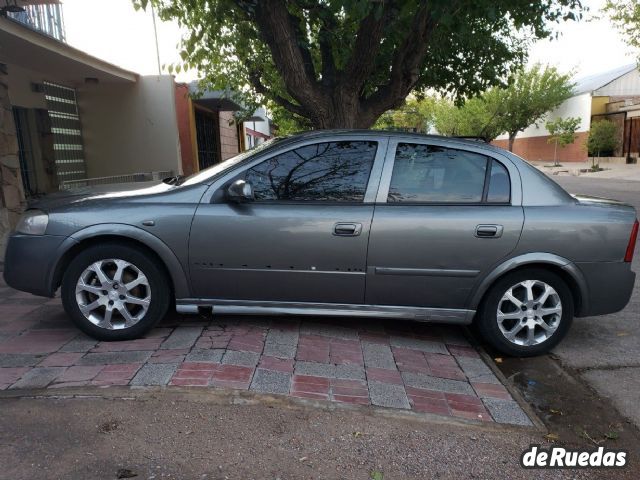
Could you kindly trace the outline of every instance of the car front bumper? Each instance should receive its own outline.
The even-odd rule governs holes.
[[[35,295],[50,297],[54,296],[56,287],[54,283],[54,270],[60,257],[61,248],[64,242],[69,240],[69,237],[50,235],[26,235],[14,233],[9,238],[5,254],[4,273],[5,282],[10,286],[15,289],[31,293]]]
[[[622,262],[587,262],[575,264],[583,273],[587,283],[589,301],[579,313],[580,317],[609,314],[617,312],[625,308],[629,301],[633,292],[636,274],[631,269],[631,264]]]

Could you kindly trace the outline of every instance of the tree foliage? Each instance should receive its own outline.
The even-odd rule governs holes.
[[[404,105],[397,109],[387,111],[379,117],[373,127],[377,129],[399,130],[423,133],[428,133],[433,123],[438,101],[434,97],[428,96],[420,98],[412,97],[408,98]]]
[[[487,94],[495,97],[492,100],[498,109],[497,113],[502,131],[507,133],[509,137],[509,150],[512,151],[514,141],[518,133],[543,119],[547,113],[555,108],[573,95],[574,84],[571,80],[571,74],[562,74],[554,67],[535,65],[529,70],[521,70],[515,74],[507,88],[495,88]]]
[[[620,134],[617,125],[613,122],[609,120],[601,120],[592,122],[591,128],[589,132],[586,144],[589,155],[593,157],[598,157],[603,153],[609,154],[618,148],[620,143],[619,138]]]
[[[469,99],[463,105],[457,105],[452,101],[444,99],[438,103],[436,111],[434,125],[439,134],[451,136],[476,137],[491,141],[503,132],[498,115],[498,107],[495,103],[495,96],[488,92],[480,96]]]
[[[559,146],[563,148],[568,145],[574,143],[576,136],[576,132],[582,119],[578,117],[569,117],[565,118],[559,117],[557,118],[546,122],[545,126],[550,135],[548,143],[555,143],[554,156],[554,164],[558,165],[557,154],[557,147]]]
[[[536,0],[526,1],[496,0],[152,0],[133,0],[138,9],[153,3],[162,19],[175,19],[187,32],[181,43],[181,55],[184,67],[197,69],[205,78],[207,86],[237,92],[248,105],[248,99],[271,100],[299,117],[307,119],[315,128],[344,127],[370,127],[384,111],[398,108],[410,92],[432,89],[459,97],[469,96],[497,84],[524,62],[529,40],[551,36],[554,23],[581,17],[581,0]]]
[[[607,0],[603,9],[604,13],[607,14],[626,42],[631,46],[635,48],[640,48],[640,0]]]
[[[313,128],[308,119],[299,116],[285,109],[285,108],[271,100],[267,100],[266,105],[276,129],[276,136],[286,136],[309,130]]]
[[[535,64],[531,69],[518,71],[510,78],[506,87],[493,87],[460,105],[445,100],[439,103],[435,116],[435,126],[440,134],[455,136],[471,136],[483,138],[490,142],[503,132],[509,134],[509,149],[511,150],[517,133],[537,122],[550,111],[572,95],[573,85],[570,81],[570,75],[562,75],[553,67],[543,67]]]

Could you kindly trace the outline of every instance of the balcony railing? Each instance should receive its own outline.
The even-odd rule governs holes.
[[[61,42],[66,42],[65,35],[65,30],[61,5],[56,3],[54,4],[41,4],[24,6],[24,11],[20,12],[7,12],[8,17],[25,25],[32,29],[50,36]]]

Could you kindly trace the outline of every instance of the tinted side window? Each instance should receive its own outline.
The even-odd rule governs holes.
[[[248,170],[245,179],[253,185],[256,201],[284,200],[289,201],[325,201],[358,202],[363,201],[377,147],[377,142],[359,141],[344,141],[314,144],[283,153],[273,157]]]
[[[401,143],[397,147],[388,198],[388,202],[464,203],[478,203],[482,201],[488,158],[482,155],[470,152],[428,145]]]
[[[487,196],[487,202],[492,203],[508,203],[510,200],[510,178],[507,170],[502,164],[493,159],[492,163]]]

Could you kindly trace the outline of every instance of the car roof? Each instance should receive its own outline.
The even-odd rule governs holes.
[[[471,146],[476,148],[480,147],[490,151],[501,152],[504,150],[480,140],[475,140],[471,139],[419,133],[387,130],[347,129],[328,129],[326,130],[314,130],[302,132],[281,138],[281,142],[293,142],[307,139],[333,137],[358,135],[369,136],[414,138],[418,140],[433,139],[450,143],[461,146]]]

